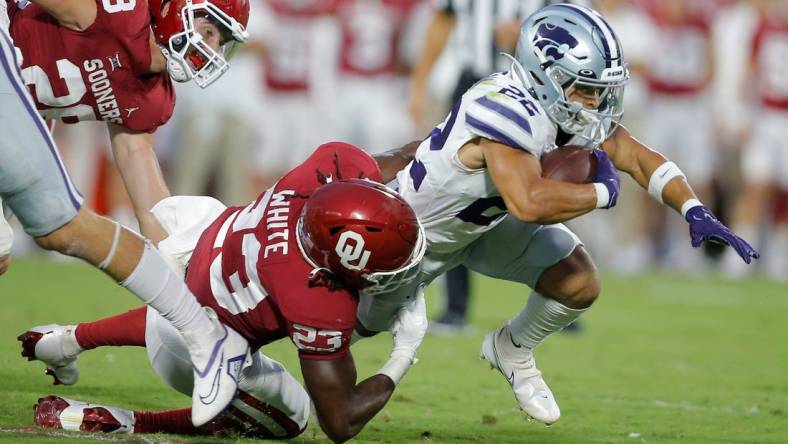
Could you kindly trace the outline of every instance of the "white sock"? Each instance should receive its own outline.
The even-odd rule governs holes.
[[[552,299],[547,298],[536,292],[532,292],[525,307],[509,324],[508,330],[511,335],[512,346],[523,348],[529,351],[532,350],[548,336],[554,332],[559,331],[573,322],[588,309],[572,309]]]
[[[213,325],[202,307],[197,301],[194,295],[190,292],[182,278],[169,266],[163,256],[147,242],[143,253],[137,266],[131,274],[122,284],[146,304],[156,310],[178,330],[185,334],[211,330]]]

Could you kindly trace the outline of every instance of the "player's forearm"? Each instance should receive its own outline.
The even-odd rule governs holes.
[[[91,0],[30,0],[58,21],[61,26],[78,31],[82,31],[89,27],[95,20],[97,13],[97,5],[95,1]]]
[[[696,199],[696,195],[684,178],[680,170],[665,157],[659,153],[650,149],[632,137],[627,131],[621,134],[617,133],[617,139],[611,160],[618,169],[631,175],[635,181],[656,199],[680,212],[683,204],[692,199]]]
[[[149,210],[161,200],[171,195],[163,178],[157,158],[151,142],[153,136],[147,135],[127,134],[121,137],[113,137],[112,142],[113,154],[118,168],[131,201],[143,235],[156,242],[165,238],[167,234]]]
[[[361,382],[342,394],[336,393],[332,399],[325,403],[317,400],[321,395],[312,395],[316,406],[316,412],[321,428],[332,441],[336,443],[344,442],[356,436],[373,417],[384,407],[394,390],[395,386],[391,379],[382,374],[377,374]]]
[[[395,389],[395,385],[389,377],[381,374],[376,374],[359,383],[354,389],[349,403],[351,411],[349,414],[349,425],[348,430],[349,436],[345,439],[350,439],[359,433],[363,428],[387,403]]]
[[[383,183],[387,183],[394,179],[397,173],[403,169],[415,156],[416,150],[422,141],[413,141],[401,147],[373,156],[377,163],[381,172]]]
[[[421,92],[426,86],[427,79],[435,63],[443,51],[453,28],[455,23],[455,18],[442,12],[436,12],[436,13],[424,39],[426,43],[418,60],[413,69],[411,77],[412,88]]]
[[[523,195],[508,199],[504,197],[509,212],[516,218],[524,222],[544,224],[552,224],[566,221],[590,212],[597,207],[598,200],[595,187],[590,184],[575,184],[547,179],[540,179],[532,182]]]

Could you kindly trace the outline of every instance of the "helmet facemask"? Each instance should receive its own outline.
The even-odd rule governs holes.
[[[215,81],[225,72],[229,69],[228,60],[233,56],[239,45],[248,39],[248,34],[240,23],[210,2],[194,3],[187,1],[180,14],[184,31],[171,35],[166,49],[167,63],[167,69],[173,80],[180,82],[195,81],[201,88],[205,88]],[[218,28],[221,34],[220,46],[217,51],[209,45],[196,27],[199,18],[208,20]]]
[[[415,280],[418,276],[421,270],[421,263],[425,253],[427,245],[425,231],[420,221],[418,222],[419,232],[417,242],[409,259],[398,269],[391,271],[368,272],[361,275],[369,284],[362,289],[365,294],[370,295],[374,295],[389,292],[406,285]]]
[[[623,93],[629,77],[620,42],[607,22],[593,10],[572,4],[555,4],[541,9],[529,17],[523,24],[512,69],[513,77],[524,85],[541,104],[550,119],[564,131],[596,144],[602,143],[613,131],[623,116]]]
[[[576,135],[595,144],[602,143],[614,130],[623,116],[623,94],[629,76],[627,70],[623,79],[612,81],[602,81],[581,77],[569,72],[559,65],[555,65],[546,69],[547,76],[553,84],[561,93],[557,100],[545,107],[548,116],[562,128],[567,133]],[[580,97],[580,101],[574,99]]]

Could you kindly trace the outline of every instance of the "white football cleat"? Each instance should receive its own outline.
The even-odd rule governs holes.
[[[506,325],[501,328],[486,335],[483,341],[479,358],[485,359],[490,363],[491,367],[499,370],[511,385],[516,399],[520,407],[528,416],[548,425],[555,423],[560,417],[560,410],[551,391],[545,382],[535,364],[535,360],[532,352],[523,350],[522,359],[514,360],[505,358],[500,354],[501,341],[511,341]],[[513,346],[519,348],[516,344],[512,343]]]
[[[134,415],[132,411],[113,407],[86,403],[50,395],[39,399],[35,407],[34,420],[36,424],[43,427],[86,432],[122,433],[134,433]]]
[[[193,367],[194,381],[191,418],[195,427],[202,426],[221,414],[229,405],[236,394],[241,371],[252,363],[249,344],[239,333],[220,322],[215,312],[208,307],[204,307],[214,327],[210,330],[190,339],[188,335],[182,335],[189,351]]]
[[[73,385],[78,381],[79,373],[76,363],[77,357],[81,350],[74,335],[75,325],[63,326],[55,324],[51,324],[32,328],[16,338],[22,343],[22,356],[27,357],[29,361],[36,360],[44,362],[47,367],[45,374],[53,376],[54,384]]]

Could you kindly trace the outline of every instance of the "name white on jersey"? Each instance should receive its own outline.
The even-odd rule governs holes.
[[[437,253],[448,253],[462,248],[499,223],[506,214],[506,208],[486,169],[472,170],[463,165],[458,158],[459,149],[472,139],[483,137],[529,152],[538,158],[555,144],[556,126],[551,122],[538,102],[525,92],[524,88],[507,73],[496,73],[480,81],[466,92],[443,123],[437,126],[418,148],[415,159],[398,176],[400,193],[413,208],[425,227],[429,251]]]

